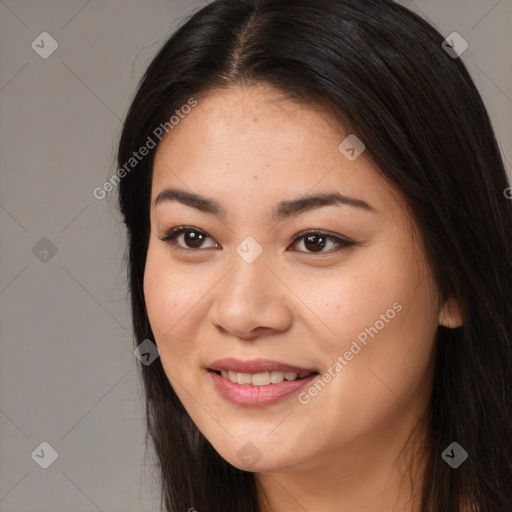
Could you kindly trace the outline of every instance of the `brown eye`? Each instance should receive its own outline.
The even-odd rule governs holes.
[[[316,252],[321,252],[326,244],[326,237],[319,234],[310,235],[304,238],[304,246],[309,250]]]
[[[212,238],[207,233],[194,227],[178,226],[167,232],[167,233],[159,239],[178,249],[198,252],[203,249],[219,248],[219,244],[214,243],[209,246],[204,246],[205,241]],[[300,249],[299,252],[303,252],[311,254],[316,254],[331,253],[349,247],[355,243],[339,237],[316,231],[300,232],[294,239],[292,245],[296,245],[301,241],[304,245],[305,250]]]
[[[304,232],[297,235],[294,240],[293,245],[295,245],[300,241],[302,242],[306,250],[305,251],[301,250],[300,252],[313,253],[328,253],[343,249],[352,245],[354,243],[341,238],[321,232],[310,231],[308,232]],[[327,246],[329,250],[323,250]],[[329,249],[333,246],[333,250]]]
[[[201,249],[206,239],[210,238],[204,231],[191,227],[176,227],[167,232],[167,233],[159,239],[169,244],[185,250],[189,249],[194,250]],[[181,239],[183,243],[179,243]],[[213,248],[211,246],[205,248]]]
[[[195,248],[200,248],[202,244],[204,241],[204,234],[197,232],[189,230],[183,233],[184,236],[183,239],[185,243],[188,247]]]

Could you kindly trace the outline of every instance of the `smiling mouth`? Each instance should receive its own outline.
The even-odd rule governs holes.
[[[268,386],[305,379],[313,375],[317,375],[319,372],[311,371],[305,371],[300,373],[277,371],[268,371],[256,373],[246,373],[223,370],[216,370],[210,369],[210,371],[219,375],[235,384],[259,386]]]

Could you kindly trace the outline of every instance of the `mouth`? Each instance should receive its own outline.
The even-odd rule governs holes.
[[[269,360],[258,360],[244,361],[233,359],[223,359],[211,364],[207,369],[213,381],[214,387],[221,396],[235,405],[254,406],[270,405],[290,395],[309,383],[320,373],[314,369],[310,369]]]
[[[210,370],[225,379],[229,380],[233,383],[243,385],[264,386],[280,384],[285,381],[289,382],[306,379],[313,374],[317,375],[319,372],[307,371],[299,373],[293,372],[273,371],[269,371],[254,373],[237,372],[224,370]]]

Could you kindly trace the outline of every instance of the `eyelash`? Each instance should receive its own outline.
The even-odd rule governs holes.
[[[335,248],[327,251],[312,252],[314,251],[297,251],[308,254],[331,254],[354,245],[354,242],[352,242],[343,238],[331,235],[319,230],[306,230],[297,234],[292,241],[292,245],[304,238],[311,235],[318,235],[328,240],[336,242],[339,246]],[[179,226],[169,230],[161,237],[159,239],[179,250],[183,250],[189,252],[196,252],[203,251],[206,249],[197,248],[198,249],[184,247],[176,244],[175,239],[182,234],[188,231],[195,232],[210,238],[208,234],[200,229],[188,226]],[[208,249],[214,249],[214,247],[209,247]]]

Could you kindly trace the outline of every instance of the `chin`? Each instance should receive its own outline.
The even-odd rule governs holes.
[[[278,461],[273,458],[269,460],[263,460],[263,458],[257,462],[252,464],[244,464],[239,461],[235,455],[235,460],[231,459],[226,461],[235,467],[241,470],[256,473],[277,473],[285,471],[289,469],[289,465],[281,461]]]
[[[300,463],[295,456],[287,450],[276,452],[275,448],[270,446],[262,447],[260,442],[258,446],[250,441],[244,444],[241,444],[241,448],[234,450],[229,450],[229,454],[224,450],[218,452],[229,464],[243,471],[272,473],[286,471]],[[297,448],[296,452],[301,448]]]

